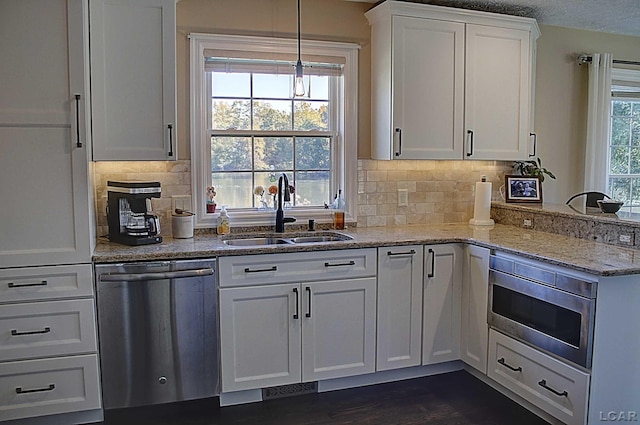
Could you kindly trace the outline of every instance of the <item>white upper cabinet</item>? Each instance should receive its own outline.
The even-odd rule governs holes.
[[[90,0],[90,21],[91,67],[93,154],[93,160],[176,160],[176,21],[175,0]]]
[[[522,159],[534,154],[532,131],[533,89],[535,62],[535,41],[540,34],[534,19],[412,3],[387,1],[366,13],[372,28],[372,158],[377,159],[460,159],[505,160]]]
[[[465,157],[471,159],[494,160],[509,160],[527,158],[530,152],[531,132],[529,120],[530,110],[533,106],[531,100],[531,58],[530,31],[484,25],[470,25],[466,26],[465,130],[467,137],[467,143],[465,147]]]
[[[0,213],[2,232],[0,239],[0,267],[71,264],[91,261],[91,240],[87,140],[86,93],[88,61],[86,40],[87,20],[87,3],[81,0],[52,0],[48,1],[17,1],[3,2],[0,15],[0,40],[0,75],[4,76],[0,88],[0,156],[3,162],[0,170],[2,206]]]

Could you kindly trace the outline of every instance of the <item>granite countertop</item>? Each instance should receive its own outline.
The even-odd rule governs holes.
[[[104,263],[203,258],[222,256],[296,252],[416,244],[467,243],[517,254],[601,276],[640,274],[640,251],[566,236],[497,224],[489,228],[470,226],[466,224],[444,224],[440,225],[412,225],[392,227],[377,227],[346,229],[342,233],[352,236],[353,240],[346,241],[290,245],[275,245],[242,247],[225,245],[221,236],[208,234],[198,235],[190,239],[177,239],[167,238],[160,244],[132,247],[101,240],[96,247],[93,259],[95,263]],[[283,237],[290,237],[290,233],[283,233]]]

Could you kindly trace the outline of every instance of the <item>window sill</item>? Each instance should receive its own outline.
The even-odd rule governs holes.
[[[230,220],[230,224],[231,228],[244,227],[269,226],[275,226],[275,220],[276,212],[273,210],[262,211],[254,210],[239,210],[227,209]],[[308,226],[308,220],[314,220],[316,224],[325,224],[333,222],[333,214],[334,210],[321,208],[322,209],[289,209],[285,210],[285,217],[296,218],[296,222],[286,224],[285,227],[294,224],[298,226]],[[217,220],[219,213],[207,214],[203,217],[199,219],[195,226],[197,228],[215,228],[217,225]],[[347,211],[345,218],[346,224],[357,222]]]

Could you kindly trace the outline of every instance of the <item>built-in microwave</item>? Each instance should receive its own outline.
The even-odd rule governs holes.
[[[492,255],[490,260],[489,283],[488,322],[494,329],[588,369],[591,367],[591,362],[595,305],[595,293],[598,283],[559,272],[550,267],[546,268],[530,261],[519,261],[518,257],[508,256]]]

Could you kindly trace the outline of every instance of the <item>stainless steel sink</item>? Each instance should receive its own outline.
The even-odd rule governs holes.
[[[328,233],[323,234],[288,237],[271,236],[259,237],[250,236],[244,237],[240,236],[224,240],[224,244],[231,246],[261,246],[270,245],[293,244],[305,244],[312,243],[335,242],[351,240],[354,239],[350,236],[338,233]]]
[[[296,244],[311,243],[330,242],[350,240],[354,238],[346,235],[337,234],[333,235],[305,236],[292,238],[291,241]]]
[[[230,239],[224,240],[224,244],[231,246],[261,246],[265,245],[286,244],[293,244],[290,240],[282,238],[266,237],[253,237],[251,238],[244,238]]]

